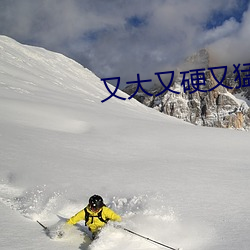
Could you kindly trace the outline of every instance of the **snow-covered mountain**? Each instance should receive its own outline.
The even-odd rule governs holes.
[[[163,249],[160,246],[110,225],[105,228],[95,242],[91,243],[83,233],[86,229],[83,222],[67,231],[62,239],[49,239],[35,220],[39,220],[52,229],[59,220],[58,216],[68,218],[83,208],[87,204],[89,196],[96,193],[102,195],[106,204],[122,216],[123,226],[145,236],[175,248],[180,247],[186,250],[233,250],[237,249],[248,250],[250,245],[249,234],[250,202],[249,133],[232,130],[215,129],[195,126],[165,115],[134,100],[123,101],[115,98],[102,102],[109,94],[102,81],[91,72],[65,56],[39,48],[22,45],[8,37],[0,36],[0,197],[1,224],[0,249],[71,249],[110,250]],[[118,96],[129,97],[119,90]]]
[[[207,49],[202,49],[193,55],[187,58],[178,68],[175,72],[176,76],[170,89],[180,93],[176,94],[170,91],[166,91],[162,94],[156,97],[154,96],[162,92],[163,87],[158,84],[153,86],[149,92],[155,94],[152,97],[140,91],[135,97],[140,102],[159,111],[168,115],[173,116],[193,124],[211,127],[229,128],[238,129],[249,130],[250,124],[249,92],[249,88],[246,87],[237,89],[238,83],[234,82],[236,75],[233,74],[234,69],[228,68],[226,77],[223,84],[235,88],[233,89],[228,89],[222,86],[218,86],[213,91],[207,91],[218,85],[208,68],[211,67],[214,59]],[[183,75],[179,73],[179,72],[205,68],[206,70],[205,74],[206,82],[205,86],[198,87],[203,91],[198,91],[191,93],[189,92],[195,89],[185,92],[182,85],[182,81]],[[135,92],[135,86],[131,85],[123,90],[130,95]],[[186,75],[186,79],[190,79],[190,76]],[[224,65],[215,65],[219,67]],[[220,75],[217,79],[221,79]]]

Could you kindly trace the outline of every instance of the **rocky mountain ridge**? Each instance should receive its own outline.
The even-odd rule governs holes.
[[[210,70],[206,70],[210,67],[210,61],[211,57],[207,49],[203,49],[188,58],[176,69],[175,74],[177,75],[172,84],[170,89],[178,93],[174,93],[168,90],[160,95],[156,95],[164,90],[163,86],[155,85],[148,91],[154,96],[147,95],[142,91],[138,91],[134,98],[146,105],[168,115],[176,117],[196,125],[225,128],[249,130],[250,126],[250,109],[247,103],[250,98],[250,87],[239,88],[239,80],[234,81],[235,75],[232,68],[228,67],[227,74],[223,82],[224,85],[231,87],[231,89],[220,85],[217,88],[218,83],[215,79]],[[205,68],[205,85],[199,85],[200,91],[192,91],[195,89],[191,86],[190,91],[185,91],[182,82],[183,75],[179,73],[183,71],[188,71],[192,69],[199,69],[201,68]],[[134,85],[130,85],[123,90],[130,95],[131,95],[135,92],[136,84]],[[221,79],[221,73],[219,70],[215,75],[219,79]],[[190,76],[186,76],[185,78],[190,80]],[[241,73],[241,77],[242,79],[245,75]]]

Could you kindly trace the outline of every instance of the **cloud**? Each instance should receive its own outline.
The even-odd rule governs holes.
[[[217,64],[227,64],[250,63],[250,53],[249,55],[250,47],[250,7],[248,10],[244,12],[243,18],[241,23],[235,23],[235,21],[232,21],[231,25],[225,24],[219,28],[228,35],[221,37],[221,39],[215,39],[215,41],[208,46]],[[230,30],[227,26],[231,26],[232,32],[225,32],[225,30]]]
[[[228,20],[224,21],[224,23],[220,26],[216,26],[218,27],[205,31],[204,33],[201,37],[200,42],[202,44],[210,44],[217,41],[229,36],[230,36],[233,34],[237,34],[240,27],[240,25],[233,17]]]
[[[203,47],[212,45],[214,51],[226,47],[232,48],[237,45],[244,44],[244,49],[248,46],[246,41],[250,37],[248,11],[244,16],[241,23],[231,15],[237,8],[238,0],[199,0],[158,0],[154,1],[146,0],[133,0],[129,1],[119,0],[47,0],[39,1],[27,0],[17,1],[1,0],[0,5],[0,33],[10,36],[19,41],[44,47],[48,49],[60,52],[78,61],[101,77],[115,77],[120,76],[123,88],[127,81],[132,81],[136,79],[136,74],[141,73],[141,79],[153,78],[155,72],[165,70],[172,70],[184,58]],[[229,17],[221,23],[216,25],[217,20],[213,20],[214,13],[220,9],[224,16]],[[212,29],[208,30],[205,25],[212,20],[214,25]],[[241,39],[236,42],[235,34]]]

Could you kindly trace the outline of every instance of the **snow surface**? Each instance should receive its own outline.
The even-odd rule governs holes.
[[[41,249],[138,250],[164,249],[163,247],[131,234],[121,229],[114,228],[112,224],[103,229],[98,239],[92,243],[84,233],[86,229],[83,222],[66,230],[65,237],[50,239],[36,222],[37,219],[53,229],[56,225],[65,223],[58,216],[68,218],[86,206],[89,196],[96,193],[103,196],[106,204],[123,217],[122,226],[157,241],[175,248],[180,247],[184,250],[225,250],[250,250],[250,185],[249,148],[250,136],[248,132],[194,126],[146,107],[134,100],[121,100],[113,98],[104,103],[100,101],[110,96],[103,83],[90,71],[62,55],[39,48],[22,45],[7,37],[0,35],[0,204],[1,220],[0,249]],[[123,92],[117,92],[119,96],[128,97]]]

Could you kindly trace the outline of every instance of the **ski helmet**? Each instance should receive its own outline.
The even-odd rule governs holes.
[[[89,200],[89,204],[90,208],[94,210],[98,210],[103,207],[104,204],[103,201],[102,197],[98,195],[95,195],[91,196]]]

